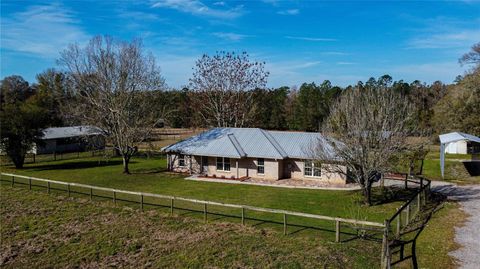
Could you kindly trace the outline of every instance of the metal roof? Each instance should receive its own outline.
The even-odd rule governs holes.
[[[472,141],[480,143],[480,138],[473,135],[468,134],[459,132],[452,132],[450,133],[439,135],[440,142],[443,143],[448,143],[455,142],[459,141],[466,140]]]
[[[99,135],[103,133],[101,129],[97,127],[91,126],[72,126],[70,127],[55,127],[47,128],[43,130],[43,134],[44,134],[42,138],[43,140],[52,139],[64,138],[84,136],[97,135]]]
[[[314,151],[319,143],[324,143],[326,150],[330,151],[328,154],[334,159],[333,149],[327,145],[326,140],[320,133],[294,132],[278,131],[269,131],[257,128],[214,128],[200,134],[161,149],[166,152],[173,152],[190,155],[238,158],[248,157],[277,159],[294,158],[312,159],[314,155]]]
[[[441,141],[440,148],[440,165],[442,178],[444,176],[445,154],[445,152],[447,144],[459,141],[463,141],[466,140],[475,142],[480,143],[480,138],[473,135],[468,134],[459,132],[454,132],[450,133],[439,135],[440,143]]]

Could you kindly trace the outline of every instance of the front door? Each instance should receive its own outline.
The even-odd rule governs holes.
[[[201,160],[202,164],[202,173],[208,173],[208,157],[206,156],[202,156]]]

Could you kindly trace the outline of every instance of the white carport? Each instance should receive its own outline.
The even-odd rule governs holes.
[[[439,135],[440,143],[441,143],[440,148],[440,165],[442,177],[444,176],[445,151],[448,144],[460,141],[470,141],[480,143],[480,138],[473,135],[468,134],[459,132],[454,132],[450,133]]]

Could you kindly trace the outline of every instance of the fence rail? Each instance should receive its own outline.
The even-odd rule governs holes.
[[[375,229],[379,231],[383,231],[381,261],[381,268],[391,268],[392,265],[400,261],[392,262],[393,249],[396,247],[396,241],[402,234],[402,230],[405,229],[421,210],[428,200],[431,185],[431,181],[421,177],[411,178],[407,177],[403,180],[407,188],[409,183],[414,184],[418,186],[414,195],[404,204],[388,219],[383,223],[361,220],[320,215],[286,210],[265,208],[252,206],[217,202],[150,193],[129,191],[111,188],[101,187],[91,185],[67,182],[31,177],[8,173],[1,173],[1,181],[11,182],[12,186],[19,184],[28,185],[31,190],[32,186],[46,188],[48,193],[52,190],[56,190],[67,192],[69,196],[74,193],[89,195],[91,200],[94,197],[100,197],[110,199],[115,203],[119,201],[138,203],[143,211],[145,205],[169,207],[172,215],[175,209],[194,211],[198,212],[199,210],[179,207],[175,204],[178,201],[188,202],[201,205],[204,219],[207,222],[207,214],[219,214],[208,211],[209,206],[216,206],[230,208],[240,209],[240,216],[233,216],[241,219],[241,223],[245,225],[246,215],[246,210],[260,212],[278,214],[283,216],[283,232],[287,235],[288,220],[288,216],[293,216],[328,221],[332,221],[335,225],[335,241],[340,243],[341,223],[346,223],[354,225],[359,230],[364,230]],[[156,204],[152,202],[145,202],[146,197],[163,199],[169,201],[169,205]],[[137,199],[129,199],[119,197],[119,194],[126,194],[134,196]],[[405,259],[413,256],[404,256],[404,247],[402,245],[400,257]],[[98,193],[100,190],[111,195],[102,195]],[[54,184],[64,186],[63,188],[54,188]],[[414,259],[414,268],[417,268],[416,261]],[[415,248],[415,241],[412,246],[413,252]],[[26,180],[22,182],[17,180],[20,178]],[[10,178],[10,180],[4,179],[5,176]],[[33,184],[42,182],[43,185]],[[71,190],[75,186],[77,190]],[[85,190],[80,192],[78,188]],[[295,226],[295,224],[289,224]]]
[[[203,206],[204,218],[209,214],[208,210],[208,206],[217,206],[231,208],[241,209],[241,214],[242,224],[245,224],[246,210],[283,215],[283,220],[284,234],[286,234],[288,225],[287,216],[294,216],[320,220],[331,221],[335,223],[336,242],[340,242],[341,223],[346,223],[358,226],[368,226],[382,229],[385,227],[382,223],[360,220],[328,216],[306,213],[278,209],[274,209],[251,206],[225,203],[172,196],[151,193],[137,192],[123,190],[96,186],[45,179],[18,175],[17,174],[1,173],[2,176],[12,177],[10,180],[0,179],[3,181],[11,182],[12,186],[19,184],[29,185],[30,190],[33,186],[47,188],[47,192],[53,189],[66,192],[70,195],[73,186],[87,191],[85,192],[74,191],[77,193],[88,195],[92,198],[95,197],[111,198],[114,202],[120,201],[118,194],[126,194],[131,195],[137,198],[127,200],[123,197],[122,201],[132,202],[140,204],[142,210],[146,204],[144,199],[148,197],[164,199],[170,201],[170,210],[172,214],[175,208],[187,210],[189,209],[175,207],[175,202],[180,201],[189,202]],[[99,195],[98,190],[112,194],[109,196]],[[66,186],[63,188],[53,188],[52,184]],[[19,182],[17,178],[27,179],[29,183],[23,182]],[[150,203],[147,205],[160,206],[165,206],[163,205]],[[32,184],[36,182],[41,182],[45,185]],[[363,229],[361,227],[357,229]]]
[[[382,258],[381,268],[391,268],[392,265],[407,259],[412,259],[414,268],[419,268],[414,254],[416,241],[412,240],[400,245],[400,251],[399,249],[400,259],[397,261],[392,261],[393,249],[398,247],[397,242],[403,234],[403,232],[417,216],[421,211],[423,206],[425,206],[429,198],[431,186],[431,181],[423,177],[411,176],[403,173],[404,179],[400,179],[397,177],[386,177],[386,179],[397,180],[404,182],[404,186],[407,190],[409,182],[414,184],[416,189],[415,194],[404,204],[387,220],[385,220],[384,226],[385,228],[382,243]],[[407,256],[404,254],[405,246],[408,243],[412,244],[412,255]]]

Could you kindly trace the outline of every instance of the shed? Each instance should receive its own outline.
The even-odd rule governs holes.
[[[480,138],[476,136],[464,133],[457,132],[450,133],[439,135],[440,143],[440,165],[442,177],[444,176],[445,153],[466,154],[476,154],[480,153]]]

